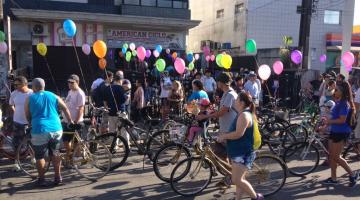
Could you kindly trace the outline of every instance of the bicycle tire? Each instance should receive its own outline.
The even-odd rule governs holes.
[[[112,156],[110,171],[112,171],[124,165],[130,153],[129,146],[125,138],[122,137],[122,136],[115,133],[108,133],[96,137],[95,140],[101,141],[102,143],[106,145],[110,152],[111,152]]]
[[[286,182],[287,176],[287,169],[285,164],[279,157],[272,155],[260,155],[255,158],[252,169],[248,173],[246,176],[246,180],[250,182],[256,192],[263,194],[265,197],[270,196],[276,193],[281,190]],[[278,179],[275,179],[274,176],[279,177]],[[267,189],[270,188],[272,189]]]
[[[156,154],[154,158],[153,165],[153,169],[156,176],[161,180],[165,182],[170,182],[171,173],[178,162],[182,160],[180,155],[178,155],[180,149],[182,155],[183,153],[187,158],[191,157],[191,154],[189,149],[183,145],[181,144],[173,143],[169,143],[171,144],[164,145]],[[176,153],[175,155],[171,153],[166,154],[167,151],[173,149],[171,148],[175,148]],[[179,156],[174,163],[174,160],[173,160],[175,156]],[[165,155],[171,155],[167,158],[163,158],[163,156],[167,156]],[[165,174],[169,171],[170,169],[170,174]]]
[[[158,131],[152,134],[149,138],[146,145],[146,153],[149,159],[153,162],[156,154],[161,148],[164,145],[171,143],[170,133],[169,130],[160,130],[162,131]]]
[[[112,156],[106,145],[101,142],[97,140],[91,140],[84,143],[79,144],[75,147],[74,152],[72,159],[73,165],[78,174],[87,179],[92,181],[96,181],[101,178],[105,176],[110,170],[111,166],[111,160]],[[90,164],[91,169],[97,169],[98,172],[93,173],[89,171],[87,165]],[[96,162],[102,157],[104,157],[103,162],[104,160],[102,167]],[[94,155],[94,152],[99,153],[101,149],[103,151],[101,156]]]
[[[354,151],[354,147],[356,146],[360,146],[360,141],[358,142],[352,143],[346,147],[342,154],[342,156],[344,159],[348,159],[346,158],[348,157],[350,153]]]
[[[305,142],[307,140],[308,136],[308,131],[303,125],[299,124],[292,124],[290,125],[286,128],[287,133],[288,132],[291,132],[296,138],[297,142]]]
[[[177,164],[172,172],[170,179],[171,188],[178,194],[187,197],[195,196],[203,191],[210,183],[212,179],[213,173],[213,167],[211,162],[207,159],[203,159],[200,157],[191,157],[182,161]],[[191,167],[195,167],[195,171],[197,169],[201,164],[201,168],[206,170],[209,174],[206,180],[203,185],[200,186],[199,189],[191,184],[187,182],[181,185],[187,186],[190,189],[195,189],[195,191],[189,192],[185,192],[178,188],[179,184],[179,182],[183,180],[188,174],[192,175]],[[185,172],[181,172],[181,174],[186,174],[180,179],[174,177],[180,177],[176,175],[178,170],[181,170],[182,165],[186,165],[185,168]],[[197,171],[196,177],[199,173]],[[190,165],[190,168],[187,166]],[[198,163],[201,162],[203,163]],[[192,177],[191,180],[193,179]]]
[[[285,152],[283,156],[283,159],[287,166],[290,173],[296,176],[303,176],[309,174],[315,170],[319,164],[320,156],[320,154],[318,148],[312,144],[310,146],[308,142],[298,142],[300,143],[295,143],[285,150]],[[314,157],[314,160],[307,161],[305,160],[305,156],[308,156],[310,151]],[[309,163],[309,169],[305,170],[299,170],[306,167],[307,163]],[[308,152],[304,155],[303,154],[305,150],[304,148],[310,148]],[[295,163],[289,163],[293,161],[291,158],[293,155],[295,159]],[[299,162],[303,164],[299,165]]]
[[[35,153],[30,139],[24,139],[20,144],[17,149],[16,158],[16,162],[24,173],[34,179],[38,177],[38,173],[36,165]],[[50,167],[50,163],[48,159],[45,159],[45,174],[49,169]],[[25,162],[29,161],[29,163]]]
[[[282,130],[278,130],[281,132],[279,136],[272,137],[274,136],[271,133],[268,139],[268,146],[270,151],[274,154],[278,156],[282,156],[284,153],[286,148],[290,146],[292,144],[296,142],[296,138],[291,132],[287,132]],[[279,142],[274,142],[277,141]]]

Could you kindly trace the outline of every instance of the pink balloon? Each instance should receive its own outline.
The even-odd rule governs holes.
[[[181,58],[176,58],[174,65],[176,70],[179,74],[183,74],[185,71],[186,66],[185,65],[185,61]]]
[[[194,58],[195,56],[195,60],[197,60],[201,57],[200,56],[199,54],[195,54]]]
[[[146,49],[142,46],[141,46],[137,48],[137,56],[141,62],[142,61],[145,59],[146,55]]]
[[[154,57],[157,58],[158,58],[160,54],[159,53],[157,50],[154,50],[153,53]]]
[[[283,71],[283,63],[280,61],[276,61],[273,65],[273,69],[275,73],[275,74],[280,75]]]
[[[294,50],[291,54],[291,60],[296,64],[300,64],[302,61],[303,56],[301,51],[297,50]]]
[[[352,65],[348,66],[345,66],[345,70],[348,72],[351,72],[352,70]]]
[[[151,55],[151,50],[146,50],[146,58],[149,58]]]
[[[5,54],[7,52],[8,48],[6,43],[4,42],[0,42],[0,52],[1,54]]]
[[[354,64],[355,60],[354,54],[352,52],[348,51],[349,52],[346,52],[343,54],[341,59],[343,63],[346,67],[352,66]]]
[[[209,62],[211,58],[210,57],[208,54],[205,58],[207,62]]]
[[[320,56],[320,62],[322,63],[326,62],[327,58],[326,54],[324,54]]]
[[[82,46],[82,50],[85,55],[89,55],[91,51],[91,48],[89,44],[83,44]]]
[[[210,60],[213,61],[216,59],[215,55],[211,55]]]
[[[205,56],[209,55],[210,53],[210,48],[208,46],[204,46],[203,48],[203,52]]]
[[[271,70],[269,66],[264,64],[265,65],[261,65],[258,70],[259,77],[263,80],[265,81],[268,80],[271,74]]]

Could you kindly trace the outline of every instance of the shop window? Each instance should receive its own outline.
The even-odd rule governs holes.
[[[158,0],[158,7],[162,7],[171,8],[172,6],[172,0]]]
[[[239,14],[243,12],[245,7],[244,8],[244,3],[240,3],[240,4],[235,5],[235,15]]]
[[[189,1],[179,0],[174,0],[173,3],[173,8],[179,8],[186,9],[188,8],[188,4],[187,2]]]
[[[133,5],[140,5],[140,0],[124,0],[124,4]]]
[[[141,0],[141,5],[144,6],[154,6],[155,8],[156,4],[156,0]]]

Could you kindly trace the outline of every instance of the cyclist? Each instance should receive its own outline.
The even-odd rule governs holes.
[[[59,146],[62,133],[62,128],[60,119],[58,113],[58,107],[63,111],[69,123],[73,123],[70,113],[62,99],[51,92],[45,91],[45,81],[39,77],[32,80],[32,88],[34,92],[31,96],[26,99],[25,104],[25,112],[27,120],[31,122],[32,127],[31,134],[31,142],[33,145],[38,173],[37,185],[42,187],[46,186],[45,177],[45,160],[44,158],[47,151],[50,157],[51,155],[55,174],[54,185],[58,185],[62,182],[61,171],[60,173],[61,160],[59,156]]]
[[[32,90],[28,88],[28,82],[26,78],[22,76],[17,76],[14,81],[14,85],[16,89],[11,93],[9,103],[11,107],[11,109],[13,113],[13,126],[14,136],[13,140],[14,150],[16,150],[21,141],[24,137],[26,133],[26,130],[28,126],[28,120],[27,120],[25,115],[24,106],[26,98],[32,94],[33,92]],[[15,160],[14,169],[16,171],[20,170],[20,169],[19,165],[18,165]]]

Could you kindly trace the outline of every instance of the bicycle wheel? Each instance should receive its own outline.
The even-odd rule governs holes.
[[[213,169],[211,162],[206,159],[202,159],[201,157],[190,157],[178,163],[175,167],[171,174],[170,180],[171,188],[178,194],[185,196],[194,196],[200,193],[205,189],[206,189],[210,182],[211,182]]]
[[[166,182],[170,182],[170,177],[173,170],[177,163],[191,156],[190,150],[181,144],[171,143],[162,147],[156,154],[154,158],[153,165],[154,172],[157,177],[161,180]]]
[[[157,132],[156,132],[149,136],[148,143],[147,141],[146,147],[146,151],[148,156],[151,161],[154,161],[155,156],[162,146],[171,142],[170,134],[169,130],[162,130]]]
[[[288,132],[292,133],[296,138],[296,141],[299,142],[305,142],[307,140],[308,136],[308,132],[306,128],[302,125],[297,124],[293,124],[289,126],[288,126],[285,131]]]
[[[107,174],[111,167],[111,154],[106,145],[96,140],[91,140],[84,143],[79,143],[74,150],[73,157],[73,163],[74,167],[79,174],[83,177],[92,181],[96,181],[103,177]]]
[[[279,156],[283,155],[285,149],[295,142],[296,142],[296,138],[291,132],[287,132],[283,130],[275,130],[268,135],[268,142],[269,150],[276,155]]]
[[[108,148],[112,155],[110,171],[112,171],[124,165],[129,155],[129,147],[127,142],[122,136],[118,135],[115,133],[106,133],[108,134],[101,135],[95,138],[97,140],[106,145],[107,149]]]
[[[36,165],[35,153],[30,139],[24,139],[18,147],[16,155],[16,161],[20,168],[24,173],[32,178],[36,178],[38,177],[38,173]],[[49,159],[45,159],[45,171],[47,172],[50,166],[50,164]]]
[[[342,157],[345,159],[347,159],[354,156],[359,156],[360,152],[360,141],[358,142],[352,142],[349,144],[347,146],[344,151],[343,150]]]
[[[320,155],[318,149],[313,145],[306,142],[301,142],[299,143],[295,143],[285,150],[285,152],[283,156],[283,159],[287,166],[290,173],[297,176],[303,176],[308,174],[314,171],[318,165],[319,163]]]
[[[265,196],[269,196],[274,194],[280,190],[284,186],[287,177],[286,172],[286,167],[283,161],[277,157],[272,155],[258,155],[255,160],[253,164],[253,168],[250,170],[246,176],[246,180],[250,182],[256,192],[263,194]]]

